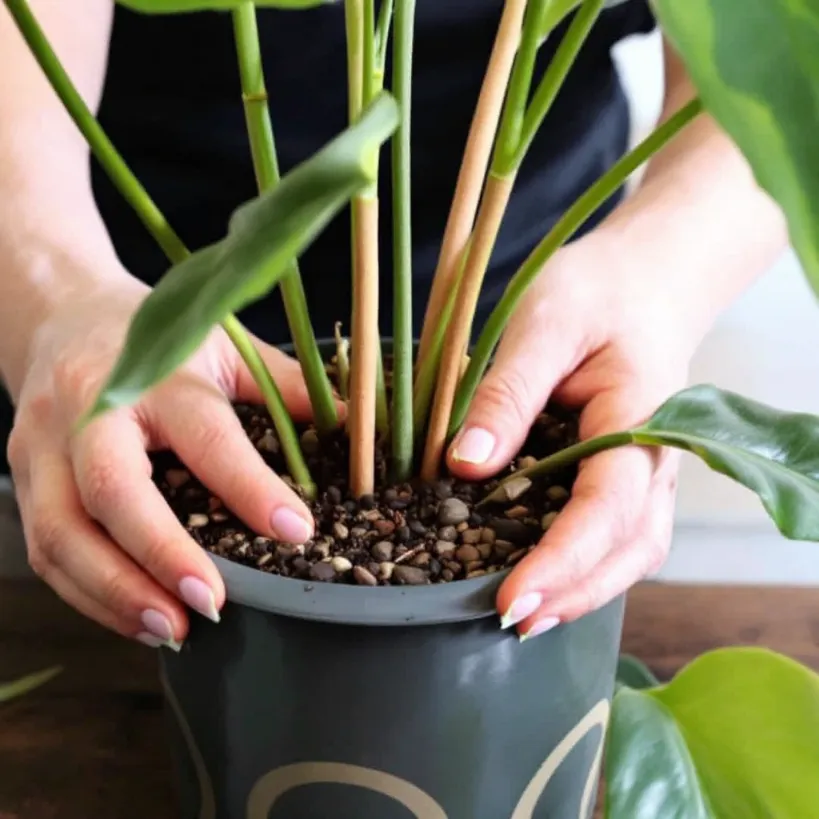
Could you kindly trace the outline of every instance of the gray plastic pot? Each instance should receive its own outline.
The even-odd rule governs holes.
[[[595,800],[602,747],[614,683],[623,615],[622,597],[597,612],[521,644],[514,632],[501,631],[493,602],[504,573],[448,584],[420,587],[359,587],[306,582],[278,577],[213,556],[226,584],[228,599],[218,626],[196,616],[181,654],[162,651],[161,668],[178,771],[181,819],[590,819]]]

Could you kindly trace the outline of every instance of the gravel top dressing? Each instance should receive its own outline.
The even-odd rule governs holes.
[[[576,472],[574,468],[532,482],[525,478],[507,483],[507,502],[476,506],[508,474],[576,441],[577,427],[574,416],[553,411],[539,415],[521,452],[527,453],[495,478],[484,482],[466,482],[447,477],[431,485],[389,484],[383,449],[378,448],[377,493],[354,500],[347,492],[349,442],[343,432],[321,441],[310,426],[302,430],[302,446],[319,489],[315,501],[307,501],[315,520],[315,538],[297,547],[260,536],[235,516],[170,453],[154,453],[154,478],[179,519],[196,541],[212,553],[265,572],[305,580],[374,586],[442,583],[482,576],[514,565],[536,545],[567,500]],[[249,437],[269,465],[290,484],[272,421],[264,407],[242,405],[235,408]]]

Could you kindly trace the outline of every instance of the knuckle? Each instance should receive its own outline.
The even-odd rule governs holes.
[[[121,496],[121,470],[107,457],[100,457],[93,460],[83,472],[80,484],[80,491],[84,506],[89,512],[96,513],[103,512],[116,504]]]
[[[19,425],[15,425],[9,435],[6,448],[6,454],[9,465],[13,473],[17,475],[23,474],[27,471],[28,457],[28,451],[29,447],[26,434]]]
[[[214,422],[214,418],[206,417],[191,418],[185,433],[188,438],[193,449],[200,456],[212,451],[219,451],[226,445],[228,438],[232,431],[230,425]]]
[[[653,540],[645,544],[645,558],[644,577],[652,575],[659,571],[665,563],[669,552],[669,546],[663,542],[658,540]]]
[[[58,563],[64,539],[63,527],[60,522],[48,513],[35,513],[31,525],[31,535],[28,545],[28,556],[29,564],[34,572],[41,577],[45,577],[53,566]]]
[[[503,414],[503,422],[527,427],[531,420],[527,416],[526,408],[529,404],[530,392],[531,388],[525,376],[514,368],[503,368],[492,372],[482,383],[478,390],[477,400],[489,409]]]
[[[118,614],[128,613],[133,609],[132,600],[131,585],[125,572],[115,571],[107,575],[103,584],[99,587],[104,597],[105,606],[112,612]]]

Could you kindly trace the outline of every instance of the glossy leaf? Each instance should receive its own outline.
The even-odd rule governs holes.
[[[819,152],[816,148],[816,134],[819,123],[819,7],[807,0],[652,0],[662,28],[681,55],[705,105],[747,158],[760,185],[780,204],[788,220],[791,240],[812,286],[819,293]]]
[[[115,0],[121,5],[135,11],[148,14],[166,14],[185,13],[201,11],[229,11],[247,4],[248,0]],[[265,7],[292,10],[305,9],[337,2],[339,0],[254,0],[253,5],[260,7]]]
[[[756,493],[782,533],[792,539],[819,540],[819,418],[809,414],[783,412],[734,393],[708,385],[701,385],[684,390],[665,403],[645,425],[632,431],[635,443],[669,445],[695,453],[713,469],[734,479]]]
[[[393,132],[398,122],[398,110],[393,98],[385,92],[376,99],[361,118],[321,151],[286,175],[277,186],[240,207],[231,218],[226,238],[195,253],[172,268],[148,296],[132,320],[124,348],[90,415],[136,402],[143,393],[174,372],[201,345],[213,327],[230,314],[265,296],[288,271],[290,265],[353,195],[374,182],[373,153]]]
[[[641,689],[654,687],[659,685],[659,681],[650,670],[647,665],[633,656],[624,654],[619,657],[616,676],[617,684],[635,689]]]
[[[606,753],[606,819],[799,819],[818,815],[819,788],[819,675],[788,658],[757,647],[714,650],[692,662],[668,685],[642,691],[622,687],[615,696]]]
[[[582,0],[551,0],[550,7],[545,18],[542,30],[542,37],[545,38],[567,17],[584,1]],[[608,8],[616,6],[629,0],[607,0],[605,7]]]
[[[4,703],[25,695],[48,682],[61,673],[62,667],[53,667],[26,676],[11,682],[0,684],[0,703]]]

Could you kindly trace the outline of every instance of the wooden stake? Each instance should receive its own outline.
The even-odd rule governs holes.
[[[471,328],[483,280],[510,196],[514,182],[514,176],[501,178],[490,176],[487,182],[457,300],[444,345],[422,465],[421,477],[428,482],[437,478],[444,451],[453,403],[461,373],[461,366],[467,350]]]
[[[473,118],[443,239],[439,258],[425,315],[417,357],[418,364],[426,356],[432,335],[441,315],[449,293],[455,282],[460,262],[471,234],[502,110],[507,88],[520,38],[526,4],[526,0],[506,0],[495,41]]]
[[[378,324],[378,284],[379,270],[378,247],[378,198],[371,196],[355,197],[352,204],[356,228],[354,243],[354,271],[352,324],[351,328],[352,350],[350,369],[348,424],[350,440],[350,489],[355,497],[373,493],[374,487],[376,420],[376,384],[380,340]]]

